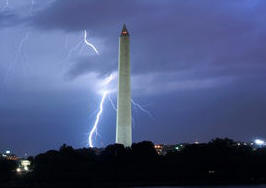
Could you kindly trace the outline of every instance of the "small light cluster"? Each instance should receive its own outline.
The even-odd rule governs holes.
[[[2,155],[3,158],[7,160],[11,160],[15,161],[19,159],[18,158],[16,155],[12,154],[10,150],[6,150]]]
[[[184,144],[170,145],[157,144],[155,145],[154,146],[155,149],[159,156],[160,155],[165,155],[169,152],[173,152],[180,151],[186,146]]]
[[[17,169],[16,170],[17,173],[24,173],[29,172],[29,168],[31,164],[32,163],[28,160],[20,160],[19,163],[19,165]]]
[[[162,154],[163,148],[164,145],[160,144],[161,145],[157,144],[159,145],[154,145],[154,147],[156,151],[160,156],[161,152]]]

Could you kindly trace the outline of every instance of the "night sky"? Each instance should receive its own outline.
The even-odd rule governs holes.
[[[216,137],[229,137],[236,140],[251,141],[256,138],[266,138],[266,0],[127,0],[8,0],[0,0],[0,152],[8,148],[20,156],[26,152],[33,155],[51,149],[57,149],[64,143],[77,148],[87,146],[88,133],[94,122],[101,98],[100,90],[102,89],[105,78],[112,73],[116,74],[118,63],[118,45],[122,25],[126,22],[131,38],[132,96],[134,100],[150,111],[151,115],[143,112],[133,104],[133,141],[151,140],[155,143],[169,144],[195,141],[204,142]],[[114,143],[116,114],[109,100],[104,102],[104,110],[99,123],[98,135],[94,142],[98,148]],[[88,32],[87,39],[99,50],[99,56],[83,42],[84,30]],[[109,96],[116,105],[116,92]],[[116,88],[117,79],[109,87]]]

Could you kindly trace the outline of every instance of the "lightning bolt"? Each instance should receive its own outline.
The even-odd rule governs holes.
[[[102,97],[100,103],[99,110],[97,113],[95,121],[92,128],[89,133],[88,141],[89,147],[94,147],[93,142],[93,137],[95,133],[96,137],[98,135],[97,130],[98,125],[102,114],[103,112],[103,106],[106,99],[106,98],[111,91],[105,89],[101,92]],[[79,55],[81,55],[83,51],[84,47],[85,46],[81,44],[85,44],[86,47],[92,48],[97,55],[99,55],[99,53],[96,47],[91,43],[87,40],[87,32],[85,29],[83,32],[83,40],[81,40],[69,50],[67,54],[66,59],[69,59],[72,55],[75,52],[79,52]],[[114,79],[113,74],[112,74],[106,78],[103,83],[104,88]],[[68,48],[68,38],[66,35],[65,40],[65,48]]]
[[[66,59],[69,59],[72,55],[74,52],[78,52],[81,56],[83,49],[84,46],[81,44],[85,44],[86,47],[92,48],[97,55],[99,55],[99,53],[96,47],[91,43],[87,40],[87,32],[85,29],[83,35],[83,40],[78,40],[80,41],[75,44],[77,45],[75,45],[69,50],[67,54]],[[67,47],[68,45],[68,39],[66,36],[65,41],[65,48],[69,48]]]
[[[6,83],[9,79],[11,74],[15,74],[14,73],[16,70],[15,69],[16,66],[18,71],[19,70],[23,71],[24,75],[28,75],[27,70],[29,66],[29,65],[26,61],[26,56],[24,52],[24,46],[27,40],[29,39],[30,33],[29,31],[26,31],[20,40],[18,40],[18,44],[13,57],[13,60],[7,62],[7,65],[6,70],[3,76],[3,79],[1,80],[2,84],[1,90],[5,88]],[[9,5],[10,5],[10,1],[9,0],[5,0],[5,4],[3,8],[1,8],[1,11],[4,11],[10,8]],[[22,67],[18,67],[18,64],[22,65]],[[34,0],[30,0],[33,2],[31,3],[34,3]],[[33,4],[31,5],[33,6]]]
[[[131,103],[137,107],[138,109],[147,114],[148,114],[153,120],[154,118],[151,112],[146,109],[141,105],[138,103],[137,103],[132,99],[131,98]],[[117,112],[117,109],[115,104],[113,100],[110,95],[108,95],[108,99],[114,111]],[[134,129],[135,127],[136,121],[134,117],[134,114],[132,117],[132,123]]]
[[[109,93],[111,93],[111,91],[109,90],[103,90],[102,93],[102,98],[100,102],[100,107],[98,113],[97,113],[95,122],[92,129],[91,130],[89,134],[89,147],[94,147],[93,145],[92,138],[95,132],[97,136],[97,129],[99,122],[101,116],[103,112],[103,105],[105,101],[105,100]],[[104,80],[103,84],[105,87],[109,85],[109,84],[114,78],[113,74],[112,74]]]
[[[118,111],[117,110],[116,106],[112,99],[110,95],[111,91],[109,90],[104,89],[101,93],[102,93],[102,97],[100,103],[100,107],[98,113],[97,113],[95,122],[92,129],[91,130],[89,134],[89,147],[94,147],[92,139],[94,134],[98,135],[97,134],[97,129],[100,119],[101,116],[103,112],[103,104],[104,104],[106,99],[108,99],[110,102],[114,111]],[[155,119],[154,118],[151,112],[146,109],[140,104],[136,102],[132,99],[131,98],[131,103],[137,107],[138,109],[147,114],[153,119]],[[113,79],[114,81],[114,77],[112,74],[104,80],[103,83],[104,88],[106,88]],[[135,120],[133,116],[133,127],[135,124]]]
[[[97,137],[97,129],[100,119],[101,116],[103,112],[103,105],[107,97],[110,102],[114,110],[117,111],[117,109],[110,95],[109,96],[110,92],[109,90],[104,90],[102,93],[102,98],[101,98],[99,110],[96,116],[96,119],[91,130],[89,134],[89,147],[94,147],[92,139],[94,134],[96,134]],[[84,37],[83,41],[88,47],[92,48],[97,55],[99,55],[99,53],[95,46],[87,40],[87,32],[88,31],[84,30]],[[137,103],[132,99],[131,98],[131,103],[134,105],[143,112],[147,114],[152,118],[153,118],[152,114],[146,109],[141,105]],[[110,76],[106,78],[103,85],[106,87],[114,78],[112,74]],[[68,53],[70,54],[75,50],[79,48],[81,53],[82,48],[80,47],[81,43],[80,42]],[[134,123],[135,121],[133,117]]]
[[[26,41],[27,40],[28,40],[30,33],[28,32],[26,32],[24,36],[21,40],[19,44],[18,52],[21,54],[23,55],[21,56],[26,56],[23,54],[23,50],[24,44]]]
[[[94,147],[92,141],[92,137],[95,132],[96,132],[100,117],[103,111],[103,105],[105,101],[106,97],[108,93],[108,91],[105,91],[102,96],[102,100],[101,98],[99,113],[98,111],[95,122],[91,131],[89,135],[89,147]]]
[[[21,69],[24,73],[24,75],[28,75],[27,74],[26,70],[29,69],[29,66],[30,65],[26,64],[26,58],[23,48],[24,50],[24,45],[25,43],[29,38],[30,33],[28,32],[26,32],[22,38],[20,40],[17,48],[17,52],[14,55],[14,60],[9,62],[7,68],[6,72],[3,78],[2,83],[3,88],[0,89],[3,89],[10,77],[15,71],[15,66],[16,68],[18,64],[20,64],[22,65]],[[28,68],[26,68],[27,66]]]
[[[131,103],[134,105],[140,110],[148,115],[153,119],[154,119],[154,118],[151,112],[144,108],[143,106],[136,102],[132,99],[131,98]]]
[[[64,62],[63,60],[60,64],[62,67],[62,71],[65,72],[67,68],[68,67],[72,65],[69,61],[70,58],[79,51],[81,51],[82,45],[84,43],[83,40],[74,41],[75,44],[70,46],[72,47],[70,49],[69,47],[70,43],[69,36],[67,35],[65,35],[65,41],[64,48],[67,49],[67,52],[64,58]],[[68,62],[70,63],[65,63]]]
[[[94,50],[97,55],[99,55],[99,53],[95,46],[87,40],[87,32],[88,31],[84,30],[84,42],[87,46],[92,48]]]
[[[21,40],[19,44],[18,51],[18,55],[19,53],[18,57],[21,57],[22,63],[24,65],[23,68],[24,66],[24,71],[25,75],[27,74],[26,69],[29,69],[30,66],[29,65],[26,60],[26,56],[23,49],[24,49],[24,45],[27,40],[29,39],[30,33],[31,32],[26,32],[24,35],[24,36]],[[27,68],[26,67],[27,65],[29,67]]]
[[[87,40],[87,32],[85,29],[82,34],[83,36],[82,40],[77,40],[79,41],[74,43],[76,44],[71,48],[68,51],[65,57],[65,60],[69,60],[71,56],[75,53],[80,54],[78,55],[82,55],[85,47],[86,50],[86,46],[88,48],[92,48],[94,52],[98,55],[99,55],[99,52],[95,46]],[[69,40],[67,35],[65,38],[65,48],[68,49],[68,46]],[[65,61],[63,61],[62,64],[65,65]],[[66,69],[66,67],[62,68],[65,69]]]
[[[73,45],[75,46],[71,48],[68,53],[66,59],[69,59],[75,51],[76,51],[82,47],[82,45],[83,41],[79,41],[76,45]],[[66,44],[67,46],[67,42],[66,40]]]
[[[111,104],[114,111],[117,111],[117,109],[110,95],[108,95],[108,99]]]
[[[132,99],[131,98],[131,103],[137,107],[138,109],[147,114],[151,117],[153,118],[153,117],[152,113],[143,107],[143,106],[136,102]],[[108,95],[108,99],[114,111],[117,111],[116,105],[114,103],[110,95]]]

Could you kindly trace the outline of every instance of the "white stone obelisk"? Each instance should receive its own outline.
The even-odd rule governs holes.
[[[125,25],[123,25],[122,34],[121,32],[120,39],[119,48],[118,77],[119,81],[118,86],[117,109],[116,132],[116,143],[122,144],[127,147],[132,145],[132,133],[131,106],[131,100],[130,67],[130,43],[129,34]]]

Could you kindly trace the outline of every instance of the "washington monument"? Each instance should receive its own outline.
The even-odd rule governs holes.
[[[131,113],[131,100],[130,67],[130,43],[129,34],[127,29],[125,25],[123,25],[123,28],[120,36],[119,47],[119,52],[118,73],[119,71],[118,78],[118,88],[117,109],[116,132],[116,143],[122,144],[125,146],[131,146],[132,142],[132,136]]]

